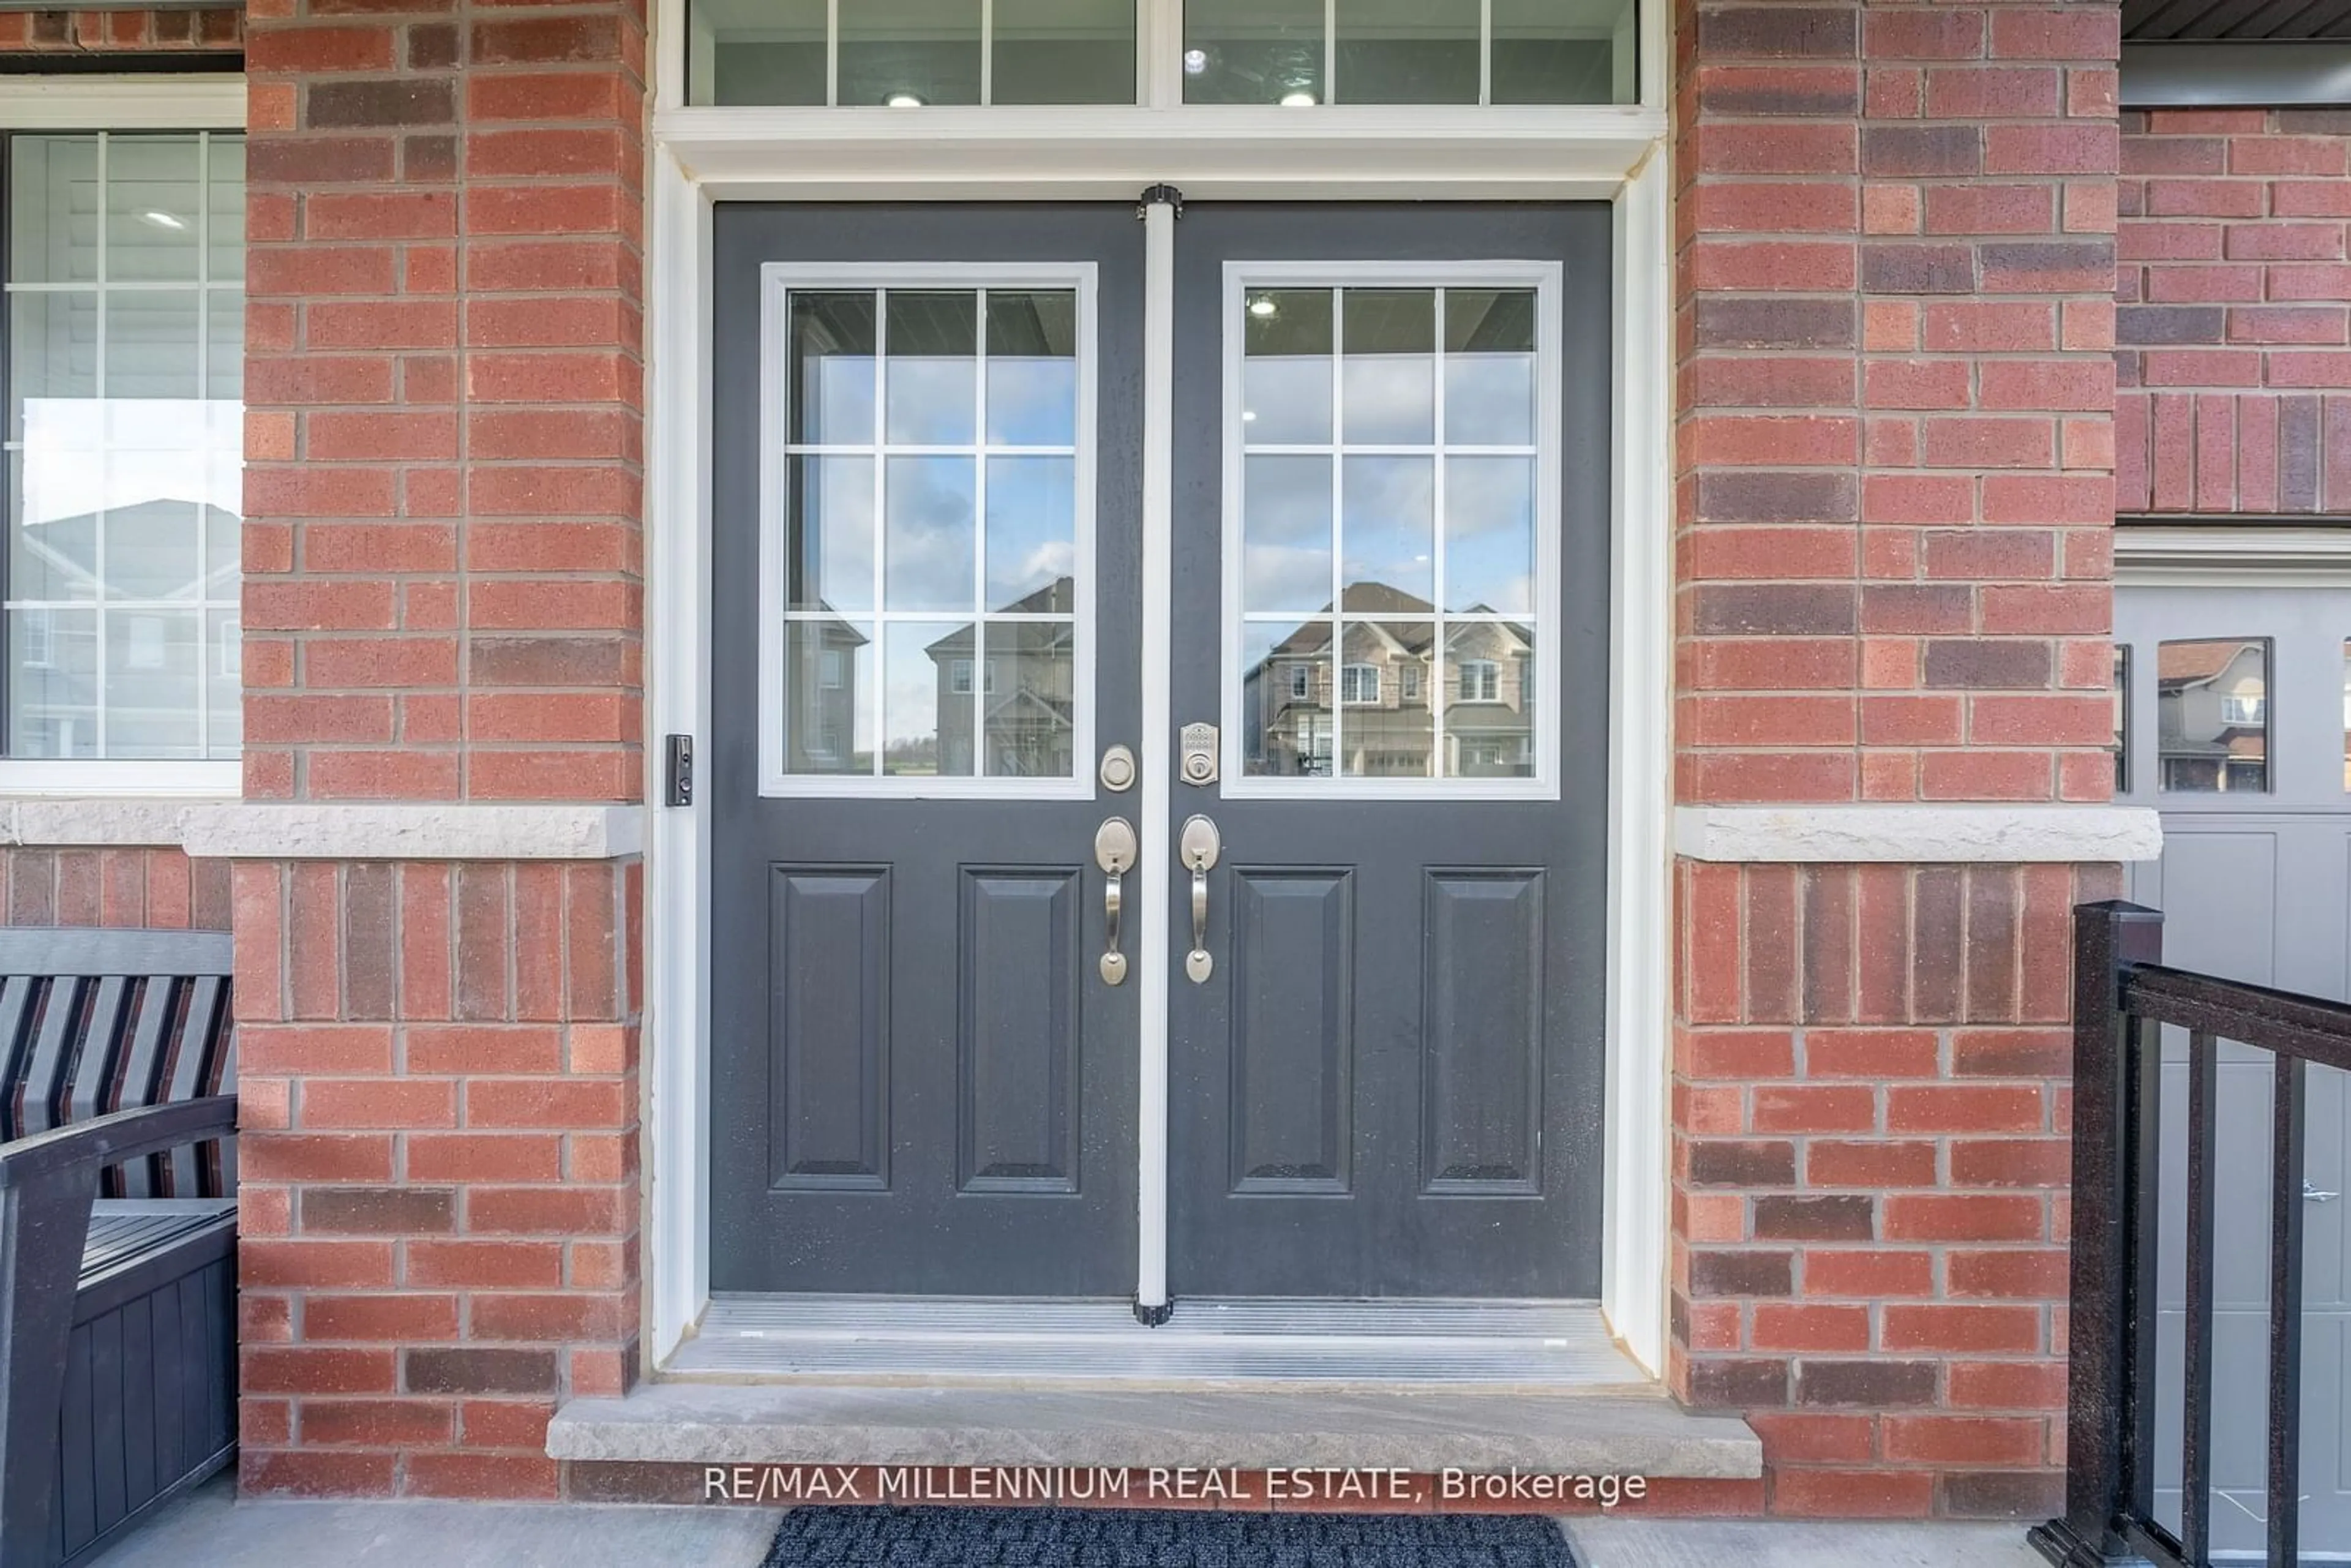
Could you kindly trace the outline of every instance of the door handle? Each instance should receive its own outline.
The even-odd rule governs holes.
[[[1095,840],[1095,859],[1105,874],[1104,903],[1106,924],[1106,946],[1098,962],[1103,983],[1113,987],[1122,984],[1127,974],[1128,960],[1121,951],[1123,874],[1134,864],[1138,843],[1131,824],[1124,818],[1113,817],[1102,821]]]
[[[2339,1191],[2319,1190],[2308,1178],[2304,1179],[2302,1196],[2306,1202],[2320,1204],[2333,1201],[2342,1196]]]
[[[1186,960],[1186,973],[1195,985],[1207,982],[1213,970],[1213,957],[1205,946],[1209,900],[1207,873],[1217,862],[1220,852],[1220,836],[1214,823],[1207,816],[1196,814],[1187,820],[1180,831],[1178,844],[1180,860],[1192,872],[1191,896],[1193,943]]]

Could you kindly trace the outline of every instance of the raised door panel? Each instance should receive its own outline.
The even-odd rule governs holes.
[[[1426,889],[1423,1057],[1422,1186],[1436,1193],[1531,1193],[1540,1190],[1542,1069],[1543,873],[1534,871],[1430,872]]]
[[[769,1184],[774,1188],[886,1188],[889,1185],[889,1004],[890,873],[884,868],[820,868],[775,866],[770,883],[768,977],[771,1030]]]
[[[1353,1127],[1353,877],[1347,871],[1236,869],[1232,876],[1234,990],[1230,1109],[1230,1189],[1235,1192],[1343,1193],[1349,1189]]]
[[[1081,1057],[1081,873],[1067,867],[1013,871],[966,869],[961,878],[957,1078],[957,1186],[964,1192],[1075,1192],[1079,1184],[1078,1083]]]

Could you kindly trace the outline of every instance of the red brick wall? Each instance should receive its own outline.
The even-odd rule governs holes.
[[[225,7],[213,10],[75,12],[61,10],[0,14],[0,52],[39,54],[103,53],[235,53],[244,47],[244,12]]]
[[[2351,111],[2232,110],[2137,111],[2125,117],[2118,287],[2117,508],[2126,513],[2351,514],[2351,258],[2346,257],[2346,220],[2351,220]]]
[[[0,882],[5,882],[5,904],[0,906],[1,924],[24,926],[82,926],[229,929],[230,868],[226,862],[191,859],[172,848],[74,849],[13,847],[0,850]]]
[[[635,4],[497,5],[492,0],[251,0],[246,584],[246,794],[263,800],[629,801],[641,799],[641,319],[644,15]],[[244,1485],[249,1491],[552,1497],[561,1478],[542,1449],[547,1417],[564,1396],[621,1391],[635,1377],[639,1292],[637,998],[642,874],[636,862],[240,862],[235,888],[243,1104]]]
[[[1686,804],[2104,801],[2107,799],[2117,14],[2111,5],[1760,5],[1687,0],[1678,28],[1677,799]],[[2045,1514],[2056,1500],[2063,1241],[2064,909],[2111,879],[2067,867],[1683,864],[1678,869],[1671,1384],[1697,1404],[1746,1411],[1765,1437],[1768,1507],[1784,1513]]]

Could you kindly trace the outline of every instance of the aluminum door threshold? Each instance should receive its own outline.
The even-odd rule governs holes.
[[[1139,1323],[1128,1301],[1111,1300],[762,1294],[715,1296],[699,1329],[662,1368],[666,1377],[695,1380],[898,1381],[1109,1386],[1280,1384],[1536,1388],[1616,1395],[1655,1392],[1658,1385],[1611,1339],[1596,1301],[1179,1298],[1168,1321],[1155,1328]]]

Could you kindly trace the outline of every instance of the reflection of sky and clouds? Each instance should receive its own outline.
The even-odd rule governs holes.
[[[1532,290],[1448,289],[1263,289],[1249,291],[1244,316],[1243,440],[1249,447],[1329,444],[1333,376],[1343,402],[1343,448],[1387,445],[1431,447],[1428,455],[1343,451],[1338,526],[1332,529],[1330,458],[1252,450],[1243,463],[1243,604],[1249,612],[1308,612],[1330,603],[1334,530],[1343,583],[1377,582],[1433,602],[1437,596],[1437,469],[1444,466],[1445,610],[1531,613],[1534,601],[1534,458],[1466,455],[1450,447],[1532,444],[1535,419],[1534,298]],[[1441,318],[1444,344],[1444,450],[1437,444],[1435,352]]]
[[[1075,572],[1075,462],[1072,457],[988,457],[987,461],[985,603],[992,610],[1002,610]]]
[[[960,631],[967,648],[970,641],[970,623],[940,622],[895,622],[883,628],[883,738],[885,751],[900,750],[900,759],[884,758],[884,771],[945,772],[959,759],[925,755],[917,760],[906,756],[905,748],[934,738],[939,731],[939,704],[946,698],[937,663],[930,656],[929,646]]]

